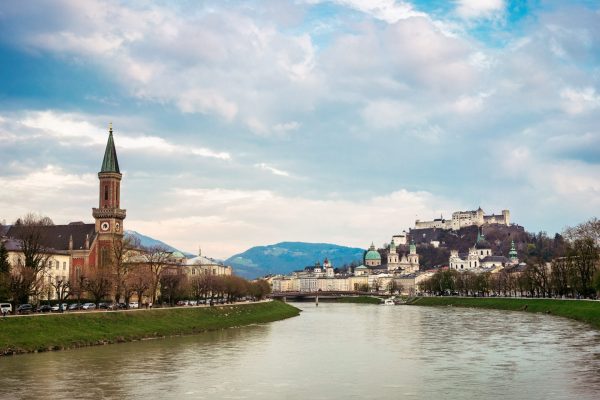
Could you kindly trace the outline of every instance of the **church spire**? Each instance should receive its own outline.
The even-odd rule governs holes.
[[[106,148],[102,165],[100,172],[120,173],[118,161],[115,147],[113,137],[112,121],[109,125],[109,136]]]

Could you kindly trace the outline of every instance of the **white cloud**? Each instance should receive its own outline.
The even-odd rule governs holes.
[[[480,112],[483,108],[485,99],[492,95],[489,93],[479,93],[473,96],[463,95],[454,102],[453,107],[455,111],[462,114],[466,114]]]
[[[254,166],[264,171],[267,171],[275,175],[280,176],[289,177],[290,175],[289,173],[283,170],[279,169],[276,168],[265,163],[258,163],[254,165]]]
[[[490,18],[503,13],[505,9],[506,5],[504,0],[456,0],[457,7],[455,8],[458,15],[464,18]]]
[[[15,169],[22,169],[24,173],[6,176],[0,176],[0,187],[2,187],[2,196],[0,196],[0,209],[2,213],[0,220],[6,218],[9,223],[18,217],[33,211],[50,217],[57,223],[63,223],[82,218],[91,207],[95,206],[95,201],[97,178],[96,174],[86,174],[78,175],[70,173],[58,166],[49,164],[38,170],[28,170],[18,165]],[[91,210],[88,215],[91,219]]]
[[[388,0],[333,0],[342,5],[353,8],[357,10],[389,23],[395,23],[398,21],[415,17],[427,17],[427,14],[422,12],[416,11],[410,3],[404,1]]]
[[[396,191],[383,196],[357,199],[313,199],[281,195],[271,191],[260,190],[192,189],[173,190],[169,200],[178,204],[176,214],[165,214],[157,221],[154,215],[146,220],[138,219],[126,221],[128,229],[133,229],[158,238],[170,237],[170,244],[183,249],[194,251],[200,244],[206,254],[217,257],[228,257],[251,246],[290,240],[336,243],[366,248],[372,240],[381,245],[389,240],[392,235],[412,225],[418,214],[423,218],[431,218],[441,212],[449,214],[456,205],[425,192]]]
[[[298,130],[299,129],[301,125],[299,122],[295,121],[288,121],[290,122],[281,123],[277,124],[272,127],[273,131],[277,132],[282,134]]]
[[[564,111],[573,115],[579,114],[599,108],[600,108],[600,95],[596,93],[595,89],[591,87],[587,87],[582,89],[566,88],[561,91],[560,95],[563,101],[562,106]]]
[[[106,145],[107,128],[99,126],[96,121],[98,117],[92,119],[84,115],[64,113],[48,110],[46,111],[35,111],[25,112],[17,121],[22,127],[33,128],[30,134],[35,137],[43,136],[56,138],[61,144],[70,146],[74,145],[81,146]],[[119,128],[115,126],[116,140],[120,149],[129,150],[137,150],[153,152],[161,154],[181,154],[227,160],[231,159],[230,153],[224,152],[218,152],[207,148],[174,144],[161,137],[154,136],[122,134]],[[21,135],[22,139],[27,136]]]

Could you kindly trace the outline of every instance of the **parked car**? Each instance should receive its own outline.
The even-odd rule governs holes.
[[[94,303],[84,303],[81,308],[84,310],[91,310],[96,309],[96,304]]]
[[[33,312],[34,310],[32,305],[27,303],[26,304],[22,304],[17,307],[17,313],[20,314],[29,314]]]
[[[56,304],[52,306],[51,309],[52,312],[56,312],[60,311],[59,304]],[[68,309],[68,304],[66,303],[62,303],[62,310],[65,311]]]
[[[102,302],[98,304],[98,309],[109,309],[110,304],[105,302]]]
[[[42,305],[41,305],[37,308],[37,312],[50,312],[52,307],[50,305],[46,304]]]
[[[4,314],[4,313],[8,314],[12,313],[12,304],[10,303],[0,303],[0,313]]]
[[[68,310],[77,310],[81,309],[81,304],[77,303],[73,303],[69,305]]]
[[[138,302],[129,302],[128,308],[132,309],[136,309],[140,307],[139,306]]]

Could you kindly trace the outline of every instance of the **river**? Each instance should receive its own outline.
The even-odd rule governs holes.
[[[273,323],[232,329],[193,336],[135,342],[72,350],[0,358],[0,399],[331,399],[600,399],[600,333],[583,324],[553,316],[504,311],[406,306],[384,306],[322,303],[317,307],[310,303],[299,303],[304,312],[298,317]]]

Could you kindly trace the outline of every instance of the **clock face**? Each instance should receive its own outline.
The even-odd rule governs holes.
[[[109,223],[105,221],[101,223],[100,227],[102,231],[107,231],[109,228]]]

